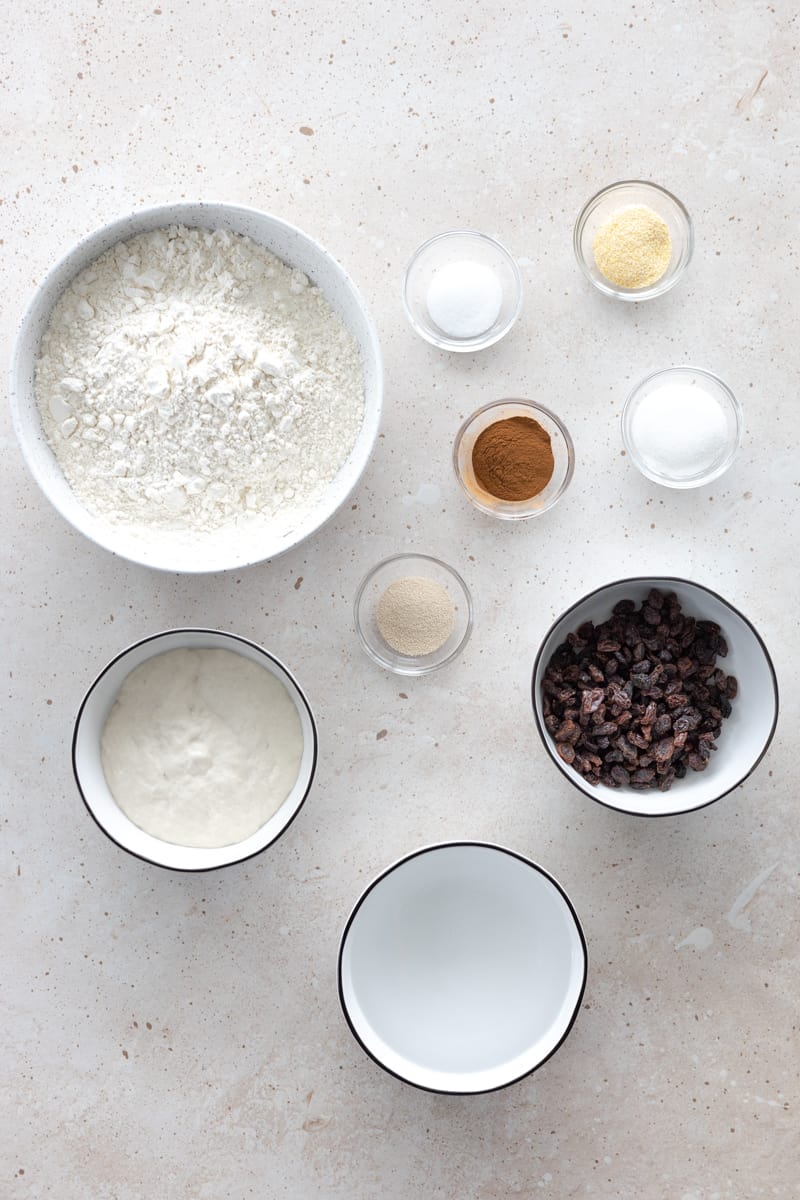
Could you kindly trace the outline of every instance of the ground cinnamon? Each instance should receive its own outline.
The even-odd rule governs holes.
[[[493,423],[483,430],[476,440],[472,452],[472,467],[477,481],[483,489],[498,499],[513,502],[527,500],[537,495],[546,487],[554,472],[554,458],[549,434],[536,420],[523,416],[514,416]]]

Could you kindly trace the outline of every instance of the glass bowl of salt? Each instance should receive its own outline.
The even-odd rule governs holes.
[[[466,583],[452,567],[428,554],[404,553],[392,556],[378,563],[364,578],[356,595],[354,609],[355,628],[362,646],[369,657],[383,668],[401,675],[417,676],[429,673],[451,662],[465,646],[472,630],[473,612],[471,596]]]
[[[522,281],[516,262],[506,248],[493,238],[478,231],[447,231],[426,241],[414,254],[406,271],[403,289],[404,306],[409,322],[418,334],[436,347],[462,353],[479,351],[496,343],[508,333],[518,317],[522,302]]]
[[[743,426],[741,406],[730,388],[712,372],[691,366],[675,366],[655,372],[641,381],[627,397],[621,419],[623,443],[631,460],[641,473],[654,482],[676,489],[687,489],[706,485],[721,476],[730,466],[739,448]]]

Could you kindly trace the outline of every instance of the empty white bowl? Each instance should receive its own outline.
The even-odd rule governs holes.
[[[258,854],[276,840],[291,823],[306,799],[314,777],[317,757],[317,735],[314,719],[306,697],[287,668],[259,645],[231,633],[205,629],[175,629],[151,636],[129,647],[108,664],[90,687],[80,707],[75,723],[72,748],[73,769],[77,785],[88,811],[106,835],[120,847],[135,856],[156,865],[182,871],[203,871],[237,863]],[[119,808],[106,782],[101,760],[100,743],[105,722],[126,676],[148,659],[171,650],[186,648],[223,649],[239,654],[267,670],[283,683],[298,712],[303,738],[303,750],[297,778],[291,791],[280,807],[264,825],[245,840],[221,847],[208,848],[186,847],[164,841],[142,830]]]
[[[364,302],[348,275],[323,246],[301,230],[269,214],[236,205],[197,202],[171,204],[140,211],[104,226],[81,241],[55,265],[37,289],[24,316],[13,352],[9,385],[13,424],[23,455],[36,482],[63,517],[94,542],[134,562],[162,570],[191,573],[221,571],[263,561],[287,551],[317,531],[340,508],[355,487],[369,459],[378,433],[382,403],[382,362],[378,334]],[[363,364],[365,410],[361,429],[345,463],[317,503],[290,531],[266,520],[246,527],[242,532],[229,525],[210,532],[192,531],[142,530],[113,523],[90,512],[68,484],[43,431],[34,390],[34,366],[53,307],[72,279],[117,242],[173,224],[229,231],[249,237],[289,265],[304,272],[320,290],[356,340]]]
[[[751,774],[766,753],[776,727],[779,703],[776,675],[767,648],[751,622],[720,595],[695,582],[673,577],[639,577],[620,580],[600,587],[577,601],[550,627],[537,654],[533,670],[532,695],[535,721],[544,746],[554,763],[573,785],[592,799],[618,811],[643,816],[665,816],[697,810],[725,796]],[[716,740],[717,748],[703,772],[688,771],[684,779],[676,779],[669,791],[638,791],[626,786],[615,788],[587,783],[579,772],[562,760],[544,723],[541,688],[544,672],[557,648],[586,621],[601,623],[610,617],[615,603],[626,598],[640,604],[652,588],[676,594],[685,615],[718,623],[730,650],[727,656],[717,660],[722,670],[738,679],[738,694]]]
[[[340,1000],[351,1031],[369,1056],[391,1074],[408,1083],[432,1091],[463,1095],[490,1091],[516,1082],[545,1062],[564,1041],[576,1017],[586,983],[587,954],[584,936],[571,902],[559,884],[544,869],[507,848],[480,842],[451,842],[421,848],[386,869],[364,892],[347,921],[340,947],[338,971]]]

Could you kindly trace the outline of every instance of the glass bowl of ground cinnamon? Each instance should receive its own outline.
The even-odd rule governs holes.
[[[574,468],[574,447],[567,429],[554,413],[534,401],[523,399],[503,399],[485,405],[470,416],[459,429],[453,448],[453,463],[458,482],[474,506],[486,513],[503,520],[521,520],[540,515],[552,507],[564,493],[572,477]]]
[[[606,186],[588,201],[577,219],[574,231],[574,247],[577,260],[585,275],[596,288],[605,294],[624,301],[641,301],[662,295],[677,283],[688,266],[693,251],[693,230],[690,216],[681,201],[665,188],[647,181],[625,180]]]

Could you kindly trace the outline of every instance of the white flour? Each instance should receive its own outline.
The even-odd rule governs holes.
[[[54,308],[36,366],[35,387],[45,431],[70,486],[92,512],[122,524],[208,532],[256,516],[278,517],[289,528],[309,510],[346,460],[362,425],[364,402],[360,357],[353,339],[316,286],[248,238],[226,232],[172,226],[117,244],[78,275]]]
[[[101,735],[101,756],[105,778],[117,804],[139,828],[165,841],[190,847],[219,847],[244,840],[264,824],[287,798],[297,779],[303,751],[303,734],[297,710],[283,683],[266,669],[234,652],[216,649],[178,649],[147,659],[125,679]]]

